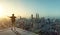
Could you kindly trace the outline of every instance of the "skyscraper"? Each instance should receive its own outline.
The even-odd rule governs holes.
[[[36,20],[35,18],[36,23],[39,23],[40,21],[39,22],[40,18],[39,20],[39,15],[40,14],[36,13]]]
[[[31,19],[33,19],[33,14],[31,14]]]
[[[40,14],[36,13],[36,19],[39,19],[39,15]]]
[[[21,15],[20,18],[21,20]]]

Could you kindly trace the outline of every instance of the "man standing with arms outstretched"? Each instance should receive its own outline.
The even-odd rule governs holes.
[[[16,30],[15,27],[15,18],[16,18],[13,13],[12,16],[9,18],[11,18],[12,26],[11,30]]]

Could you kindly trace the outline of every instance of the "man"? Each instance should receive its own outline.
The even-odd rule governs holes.
[[[12,24],[12,28],[10,29],[15,30],[16,30],[15,27],[15,18],[16,18],[13,13],[11,17],[10,16]]]

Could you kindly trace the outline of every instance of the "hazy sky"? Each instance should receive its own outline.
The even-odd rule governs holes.
[[[31,14],[34,14],[35,17],[36,13],[39,13],[40,17],[44,17],[42,16],[47,17],[45,16],[55,17],[59,17],[60,15],[60,1],[58,0],[3,0],[1,1],[0,2],[0,6],[2,6],[4,10],[5,11],[1,12],[6,16],[10,16],[13,12],[16,16],[29,17],[30,17]],[[4,12],[5,13],[3,13],[3,12]]]

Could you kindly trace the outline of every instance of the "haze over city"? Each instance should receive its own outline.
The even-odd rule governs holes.
[[[60,9],[59,11],[60,7],[59,2],[60,4],[59,0],[0,0],[0,17],[10,16],[12,16],[10,15],[14,13],[16,16],[29,17],[30,17],[31,13],[32,15],[33,13],[35,18],[35,14],[38,13],[40,17],[59,17],[60,13]]]

